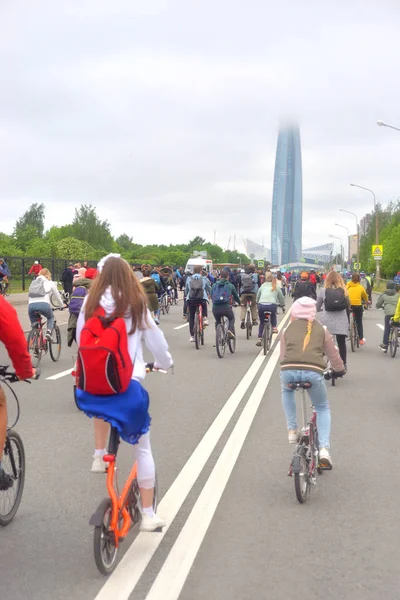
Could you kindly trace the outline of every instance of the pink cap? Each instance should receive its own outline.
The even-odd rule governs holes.
[[[292,318],[301,319],[314,320],[316,316],[316,301],[309,297],[302,297],[295,301],[292,306],[291,313]]]

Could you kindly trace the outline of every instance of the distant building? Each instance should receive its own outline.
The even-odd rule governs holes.
[[[320,265],[324,265],[330,262],[332,258],[334,243],[329,243],[322,245],[303,250],[302,257],[302,261],[304,262],[316,264]]]
[[[298,125],[290,125],[281,128],[278,136],[274,176],[271,230],[271,250],[272,264],[277,265],[299,261],[302,253],[302,165],[300,135]]]
[[[349,238],[349,255],[348,259],[351,261],[353,257],[357,257],[358,241],[358,236],[356,235],[350,235]]]
[[[245,253],[249,258],[253,258],[253,254],[255,260],[263,260],[271,262],[271,252],[268,248],[253,241],[248,239],[244,239]]]

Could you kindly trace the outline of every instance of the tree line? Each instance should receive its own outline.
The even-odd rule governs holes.
[[[132,236],[125,233],[115,238],[112,236],[110,222],[99,217],[94,206],[85,204],[76,209],[72,223],[61,226],[54,226],[45,231],[45,204],[34,203],[16,222],[12,236],[0,232],[0,255],[7,257],[21,257],[63,259],[97,260],[109,252],[117,252],[132,263],[148,263],[156,265],[184,266],[194,251],[206,251],[215,263],[239,263],[247,264],[250,262],[247,256],[236,251],[225,250],[219,246],[208,242],[202,236],[197,236],[186,244],[166,245],[151,244],[144,246],[135,242]]]
[[[383,245],[383,256],[380,263],[381,267],[381,277],[390,279],[400,271],[400,199],[395,202],[391,202],[384,210],[378,205],[379,243]],[[372,219],[368,227],[366,234],[360,238],[360,256],[361,268],[367,272],[374,272],[376,268],[376,263],[372,256],[372,247],[375,243],[375,231],[376,215],[373,214]]]

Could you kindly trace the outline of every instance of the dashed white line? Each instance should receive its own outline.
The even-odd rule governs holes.
[[[188,323],[183,323],[185,324],[175,327],[174,326],[174,330],[179,330],[188,326],[190,324]]]
[[[377,326],[378,327],[382,330],[384,330],[384,326],[381,324],[376,324]]]
[[[167,525],[160,534],[140,533],[130,547],[116,569],[111,575],[94,600],[127,600],[131,594],[160,544],[216,446],[220,438],[257,374],[260,367],[266,358],[261,351],[252,364],[217,416],[159,504],[158,513],[165,519]],[[284,327],[289,317],[289,310],[278,326],[279,331]],[[276,349],[269,360],[274,361]],[[267,380],[264,371],[263,376],[263,381]],[[258,383],[255,389],[261,390]]]
[[[56,380],[68,375],[72,374],[73,368],[69,369],[54,375],[46,378],[46,380]]]

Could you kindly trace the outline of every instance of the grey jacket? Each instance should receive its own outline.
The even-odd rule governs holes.
[[[387,290],[381,294],[376,303],[376,309],[384,308],[385,316],[392,316],[395,314],[398,301],[400,297],[396,290]]]

